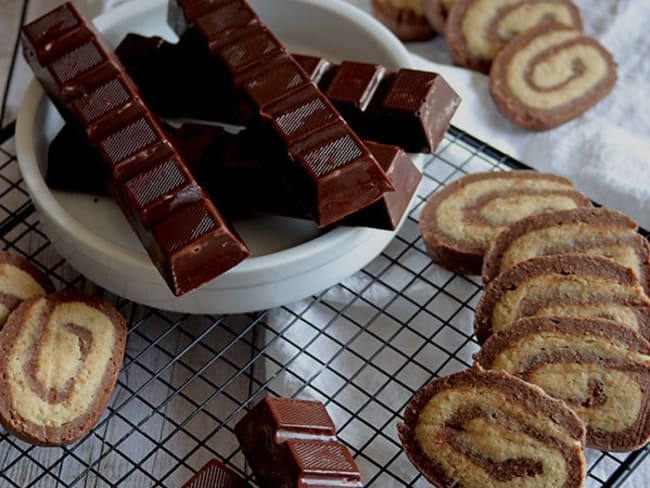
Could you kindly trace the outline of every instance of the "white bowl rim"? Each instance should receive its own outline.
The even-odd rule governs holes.
[[[15,139],[18,164],[31,196],[38,208],[47,209],[48,217],[61,227],[65,228],[88,247],[113,256],[125,265],[145,273],[158,273],[146,253],[136,252],[101,237],[70,215],[60,203],[46,184],[38,164],[35,145],[31,143],[36,125],[38,111],[47,100],[45,93],[36,79],[32,79],[21,104],[17,118]],[[351,249],[363,244],[374,233],[387,232],[373,229],[340,226],[305,242],[287,249],[260,256],[250,257],[222,275],[225,279],[228,275],[246,275],[262,273],[300,261],[308,260],[322,254],[324,249],[336,249],[344,243],[346,248]],[[287,0],[293,2],[309,4],[316,8],[333,12],[361,26],[370,34],[381,39],[387,50],[395,59],[395,63],[407,68],[413,65],[411,55],[401,42],[380,22],[343,0],[330,0],[326,3],[319,0]],[[140,0],[121,5],[93,19],[94,24],[100,32],[128,17],[137,15],[158,8],[168,0]],[[207,285],[226,284],[217,279]],[[316,259],[312,267],[316,267],[323,262]],[[303,273],[306,269],[302,268],[295,273]],[[290,276],[291,272],[284,274]]]

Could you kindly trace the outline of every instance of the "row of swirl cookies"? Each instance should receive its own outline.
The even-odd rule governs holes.
[[[48,446],[69,444],[78,440],[93,427],[106,407],[116,383],[123,359],[127,334],[124,318],[110,305],[72,290],[56,292],[50,278],[21,254],[0,251],[0,423],[6,431],[28,442]]]
[[[487,252],[483,270],[486,290],[476,310],[475,333],[483,348],[476,359],[482,366],[506,371],[541,387],[549,394],[566,402],[587,425],[587,445],[609,450],[629,451],[645,445],[650,439],[650,419],[647,414],[650,376],[650,301],[646,294],[648,283],[649,249],[647,241],[637,233],[636,223],[630,218],[609,209],[578,209],[544,213],[513,224],[500,234]]]

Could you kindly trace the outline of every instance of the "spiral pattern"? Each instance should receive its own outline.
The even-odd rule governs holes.
[[[538,257],[527,260],[502,273],[489,283],[477,307],[475,318],[475,334],[482,344],[491,334],[510,329],[518,318],[536,316],[591,317],[612,319],[646,337],[650,337],[650,302],[633,271],[607,258],[577,254]]]
[[[447,24],[447,37],[450,47],[453,61],[458,65],[465,66],[485,72],[489,72],[492,61],[505,44],[517,35],[540,25],[555,23],[577,29],[582,29],[582,22],[578,8],[569,0],[458,0],[452,5]]]
[[[420,214],[420,229],[431,255],[436,262],[457,272],[480,273],[483,255],[489,244],[507,225],[529,215],[551,210],[591,206],[590,201],[573,187],[568,180],[552,175],[527,171],[479,173],[463,177],[432,195]]]
[[[501,50],[495,58],[490,75],[490,89],[497,106],[503,115],[522,127],[533,130],[545,130],[561,124],[578,116],[606,96],[614,86],[616,79],[616,65],[610,53],[596,41],[583,35],[580,31],[556,24],[542,25],[523,34]]]
[[[562,211],[546,212],[542,214],[528,217],[509,226],[492,243],[485,256],[482,274],[484,282],[488,283],[499,273],[510,269],[518,263],[534,257],[554,254],[583,253],[606,256],[633,270],[647,293],[649,288],[650,247],[647,240],[637,233],[638,226],[634,220],[618,211],[602,208],[584,208]]]
[[[93,425],[105,407],[115,383],[124,352],[126,333],[124,321],[114,309],[101,302],[87,298],[73,292],[61,292],[42,298],[36,298],[23,302],[11,316],[1,334],[0,390],[8,394],[0,400],[0,420],[7,430],[24,439],[38,444],[53,445],[65,444],[77,439]]]
[[[585,474],[585,462],[582,450],[584,442],[584,427],[576,416],[561,402],[552,399],[537,388],[509,375],[475,368],[432,381],[417,392],[407,407],[404,422],[398,426],[399,434],[407,456],[424,476],[436,486],[493,487],[580,487]]]
[[[645,445],[650,439],[650,424],[648,396],[650,392],[650,344],[639,335],[615,322],[603,319],[547,318],[521,318],[507,331],[492,336],[486,341],[476,359],[483,367],[504,371],[543,388],[551,396],[565,401],[587,426],[587,445],[607,450],[630,451]]]

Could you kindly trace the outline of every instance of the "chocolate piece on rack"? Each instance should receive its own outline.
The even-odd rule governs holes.
[[[303,206],[313,220],[321,227],[331,224],[379,199],[387,191],[393,190],[391,183],[371,153],[318,90],[313,93],[313,101],[324,104],[325,110],[316,129],[298,138],[278,130],[278,125],[271,123],[282,118],[291,119],[296,114],[284,113],[270,119],[262,116],[266,104],[290,97],[297,90],[315,86],[278,40],[265,26],[244,0],[213,3],[207,11],[202,0],[170,1],[169,21],[179,35],[193,39],[197,50],[209,51],[211,62],[226,74],[236,90],[235,110],[243,123],[262,125],[271,159],[280,171],[285,166],[287,175],[298,194]]]
[[[398,424],[398,434],[407,457],[426,479],[439,488],[463,487],[468,488],[481,488],[501,486],[534,486],[560,488],[582,488],[586,475],[586,462],[584,454],[585,427],[576,415],[561,401],[552,398],[537,387],[504,372],[486,371],[476,365],[471,369],[435,379],[417,391],[406,407],[403,423]]]
[[[246,488],[248,485],[241,476],[216,459],[213,459],[201,468],[182,488]]]
[[[322,402],[268,397],[260,402],[245,416],[238,422],[234,429],[242,450],[259,484],[265,486],[305,487],[310,486],[339,486],[362,487],[359,470],[346,447],[337,441],[334,425]]]
[[[340,66],[331,64],[321,57],[293,54],[294,58],[313,82],[317,84],[353,129],[363,139],[399,146],[410,152],[435,151],[449,126],[450,120],[461,100],[442,77],[434,73],[404,69],[391,74],[382,66],[357,62],[343,62]],[[130,33],[118,48],[117,53],[138,84],[146,99],[151,97],[163,106],[159,109],[163,115],[174,111],[172,100],[183,100],[183,116],[230,123],[237,117],[232,113],[224,113],[223,108],[233,96],[233,87],[224,86],[223,78],[205,56],[201,58],[196,54],[198,50],[184,36],[179,44],[173,45],[159,38],[148,38]],[[155,73],[166,73],[170,62],[180,63],[176,71],[186,73],[189,79],[201,78],[202,82],[189,88],[184,86],[185,81],[175,81],[175,77],[159,76]],[[329,121],[333,116],[329,106],[323,104],[306,88],[302,96],[310,95],[312,103],[323,105],[321,109],[330,111]],[[200,94],[204,113],[198,114],[193,100]],[[243,116],[239,106],[240,117],[250,117],[250,107]],[[157,49],[158,53],[143,55]],[[163,54],[175,50],[173,55]],[[166,93],[174,96],[160,96]]]
[[[107,405],[118,378],[124,355],[127,336],[126,323],[120,313],[107,303],[73,290],[68,290],[43,297],[35,297],[25,301],[11,314],[3,330],[0,349],[0,420],[6,431],[32,444],[50,446],[65,445],[77,441],[95,425]]]
[[[9,251],[0,251],[0,330],[11,312],[15,309],[24,301],[33,297],[44,296],[55,291],[55,287],[48,276],[25,256]]]
[[[109,185],[121,208],[143,243],[154,263],[175,295],[182,295],[223,273],[248,256],[249,251],[234,231],[209,201],[187,168],[187,163],[170,140],[161,123],[142,100],[136,87],[116,58],[103,44],[89,23],[72,4],[66,3],[23,28],[21,36],[25,56],[42,84],[67,121],[82,128],[88,141],[99,155],[108,171]],[[187,226],[191,221],[199,227]]]

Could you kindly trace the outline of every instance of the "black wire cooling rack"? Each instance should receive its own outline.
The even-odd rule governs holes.
[[[451,128],[436,155],[426,162],[418,201],[399,233],[383,253],[357,274],[316,296],[273,310],[237,316],[189,315],[170,313],[141,306],[102,291],[76,273],[57,253],[43,233],[19,173],[14,152],[12,125],[0,131],[0,233],[3,248],[26,254],[49,274],[58,288],[77,287],[98,294],[116,306],[127,318],[129,331],[125,363],[108,409],[92,432],[76,444],[62,448],[38,448],[22,442],[0,431],[0,486],[179,487],[208,460],[217,457],[253,482],[232,430],[236,422],[264,394],[322,400],[335,421],[340,439],[351,448],[368,487],[430,486],[408,462],[397,439],[396,426],[412,393],[433,377],[443,375],[468,367],[478,346],[472,335],[473,312],[481,291],[479,278],[454,275],[429,262],[418,228],[418,215],[423,202],[434,190],[468,172],[516,169],[524,166],[457,129]],[[647,448],[627,455],[588,450],[588,487],[619,486],[649,452]]]

